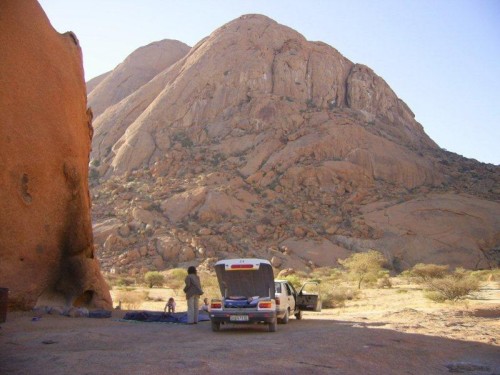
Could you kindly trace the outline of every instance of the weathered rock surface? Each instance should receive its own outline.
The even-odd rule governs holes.
[[[91,116],[87,111],[81,52],[77,39],[73,33],[59,34],[53,29],[37,1],[1,1],[0,6],[0,107],[2,114],[0,133],[0,286],[9,288],[9,303],[11,308],[27,309],[37,305],[54,305],[111,308],[111,300],[108,288],[101,275],[99,264],[94,253],[88,184],[88,164],[92,133]]]
[[[333,48],[321,42],[309,42],[302,35],[264,16],[247,15],[226,24],[201,41],[184,56],[116,104],[104,108],[96,120],[92,155],[95,210],[94,221],[98,224],[112,214],[123,224],[134,223],[134,208],[139,205],[167,219],[166,223],[137,223],[122,240],[122,247],[100,253],[104,268],[127,272],[134,266],[119,266],[115,260],[120,254],[142,246],[149,249],[136,263],[153,269],[158,255],[168,264],[180,263],[182,246],[176,246],[176,253],[165,256],[165,244],[159,251],[157,237],[164,244],[179,242],[191,248],[197,263],[206,258],[243,255],[267,257],[282,267],[334,265],[337,259],[373,246],[395,260],[394,267],[408,267],[418,261],[443,262],[450,251],[458,257],[450,263],[471,268],[498,265],[499,223],[491,217],[499,217],[500,175],[499,167],[479,163],[442,150],[427,136],[409,108],[371,68],[349,61]],[[482,220],[483,230],[457,231],[451,241],[445,229],[432,235],[421,225],[417,207],[431,207],[440,201],[450,212],[450,220],[460,217],[460,227],[477,228],[476,216]],[[419,241],[386,224],[388,218],[375,211],[369,214],[362,207],[374,207],[388,202],[384,210],[394,215],[401,210],[410,210],[406,220],[407,231],[414,231]],[[430,211],[432,226],[446,228],[439,210]],[[458,208],[462,203],[476,214],[459,216]]]
[[[454,267],[466,265],[474,269],[483,269],[497,266],[500,259],[500,253],[497,248],[500,241],[500,203],[482,200],[472,196],[459,194],[429,194],[409,201],[384,207],[368,205],[361,209],[366,224],[383,232],[384,236],[380,239],[372,241],[371,248],[386,249],[387,257],[400,267],[406,268],[417,263],[431,263],[448,264]]]
[[[190,47],[178,41],[170,40],[165,40],[154,42],[138,49],[128,56],[126,60],[110,72],[95,78],[91,83],[90,88],[97,83],[93,89],[88,89],[88,103],[92,108],[94,115],[98,116],[107,108],[117,103],[124,98],[134,92],[158,74],[186,55],[189,51]]]
[[[87,90],[87,94],[88,94],[94,90],[94,89],[112,72],[110,71],[102,74],[89,80],[86,84]]]

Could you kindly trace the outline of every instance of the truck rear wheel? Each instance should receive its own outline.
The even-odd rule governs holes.
[[[301,320],[302,318],[302,312],[300,309],[296,314],[295,312],[295,316],[297,320]]]
[[[289,320],[289,313],[288,309],[287,309],[283,318],[282,319],[281,323],[283,324],[287,324]]]

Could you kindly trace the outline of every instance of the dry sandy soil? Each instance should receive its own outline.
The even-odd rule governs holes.
[[[0,325],[0,374],[215,374],[241,373],[246,374],[430,374],[460,373],[477,375],[486,374],[500,374],[500,295],[498,283],[489,283],[475,299],[453,304],[437,304],[423,299],[421,291],[400,285],[388,290],[364,290],[361,299],[348,302],[345,308],[324,310],[320,313],[305,313],[302,321],[291,319],[287,325],[279,325],[277,333],[269,333],[266,326],[227,326],[219,332],[212,332],[209,321],[190,326],[182,324],[127,322],[119,320],[126,311],[114,311],[111,319],[76,318],[50,315],[44,315],[38,320],[32,320],[34,314],[26,312],[9,312],[5,323]],[[150,303],[140,308],[163,309],[164,302]],[[183,300],[178,300],[178,310],[184,309]]]

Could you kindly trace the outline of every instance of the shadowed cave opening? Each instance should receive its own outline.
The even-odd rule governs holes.
[[[84,293],[74,300],[73,306],[78,307],[82,307],[89,306],[94,296],[94,291],[90,290],[86,290]]]

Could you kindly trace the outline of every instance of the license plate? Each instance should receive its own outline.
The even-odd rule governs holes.
[[[247,315],[231,315],[230,317],[230,321],[248,321],[249,319]]]

